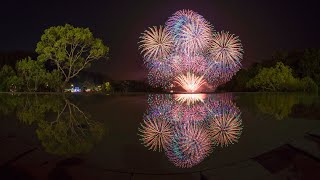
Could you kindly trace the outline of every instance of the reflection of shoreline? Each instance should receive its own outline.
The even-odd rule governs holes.
[[[44,95],[30,94],[24,95],[0,96],[1,105],[0,109],[3,114],[15,113],[19,121],[29,125],[36,125],[36,134],[46,152],[53,154],[68,156],[76,154],[89,152],[92,148],[102,137],[104,133],[104,129],[102,124],[91,119],[89,114],[83,111],[66,97],[58,95]]]
[[[149,107],[144,115],[144,119],[139,130],[142,142],[145,146],[154,151],[160,151],[164,150],[167,156],[177,167],[188,168],[195,166],[205,159],[211,153],[214,146],[219,146],[223,147],[237,142],[242,132],[242,122],[240,116],[240,110],[233,104],[231,94],[205,95],[207,94],[185,94],[179,95],[159,94],[149,95],[148,101]]]
[[[291,113],[291,111],[294,105],[299,104],[299,97],[295,94],[289,94],[275,93],[271,94],[267,93],[264,93],[260,94],[255,94],[254,96],[254,100],[255,104],[259,110],[263,113],[267,114],[272,115],[275,119],[280,120],[287,118]]]

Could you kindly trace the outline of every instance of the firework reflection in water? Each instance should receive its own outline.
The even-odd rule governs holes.
[[[212,118],[210,122],[209,123],[209,131],[211,135],[214,144],[218,146],[224,147],[237,142],[240,137],[243,128],[242,125],[242,121],[240,115],[241,115],[240,110],[236,107],[230,102],[227,103],[220,106],[222,107],[218,109],[219,112],[214,116]]]
[[[223,147],[238,142],[243,128],[240,116],[240,111],[232,101],[232,94],[226,94],[207,95],[203,94],[179,94],[175,95],[165,94],[157,94],[148,96],[148,108],[144,116],[144,119],[139,128],[139,133],[142,143],[151,150],[163,150],[171,162],[178,167],[185,168],[189,168],[198,164],[213,152],[213,147],[218,146]]]

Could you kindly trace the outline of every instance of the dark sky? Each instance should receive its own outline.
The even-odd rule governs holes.
[[[196,11],[212,23],[217,31],[226,30],[238,35],[243,43],[245,54],[243,61],[244,65],[270,58],[275,49],[291,49],[313,47],[319,48],[320,17],[319,6],[316,1],[270,0],[266,1],[248,0],[177,0],[116,0],[112,1],[108,0],[101,1],[89,0],[83,1],[79,0],[75,1],[68,0],[62,1],[44,1],[39,2],[30,0],[6,0],[1,2],[2,6],[0,13],[1,20],[0,41],[1,39],[0,51],[13,51],[17,50],[34,51],[36,44],[47,27],[69,23],[75,26],[88,27],[92,30],[95,36],[101,38],[111,49],[108,62],[99,62],[90,69],[94,71],[102,72],[114,79],[145,79],[146,72],[142,64],[142,59],[137,49],[137,43],[140,35],[148,26],[163,25],[169,16],[179,9],[190,9]]]

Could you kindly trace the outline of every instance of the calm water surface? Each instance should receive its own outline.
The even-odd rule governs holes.
[[[214,171],[248,162],[263,154],[303,136],[309,132],[320,129],[320,101],[317,95],[286,93],[225,93],[220,94],[177,95],[161,94],[153,94],[122,96],[118,95],[33,95],[14,95],[4,94],[0,95],[0,134],[1,152],[0,159],[2,170],[9,178],[12,174],[20,174],[19,177],[35,177],[40,179],[51,177],[72,177],[79,178],[95,176],[100,173],[110,175],[116,179],[135,176],[188,174]]]

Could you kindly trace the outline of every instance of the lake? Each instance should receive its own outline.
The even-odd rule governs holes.
[[[125,95],[96,95],[74,94],[61,95],[37,94],[0,94],[0,138],[1,148],[0,161],[1,165],[0,179],[167,179],[245,179],[270,178],[286,179],[292,177],[302,177],[306,179],[320,178],[319,170],[320,166],[320,100],[318,95],[295,93],[220,93],[216,94],[147,94]]]

